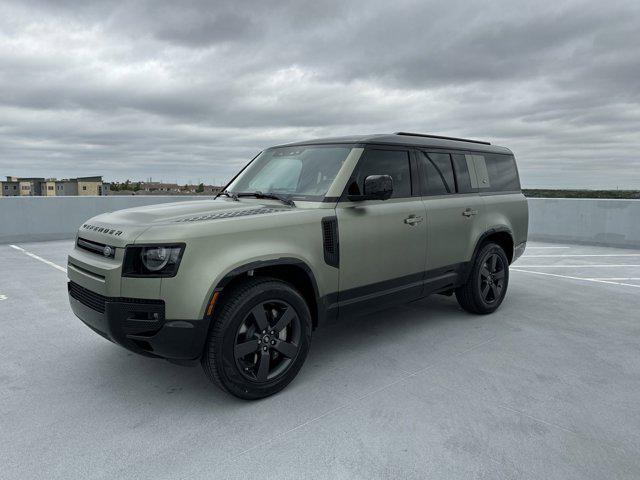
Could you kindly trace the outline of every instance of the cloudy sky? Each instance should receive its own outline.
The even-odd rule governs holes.
[[[640,188],[640,0],[581,1],[396,1],[177,1],[3,0],[0,4],[0,175],[41,176],[70,176],[102,174],[108,179],[145,179],[221,183],[262,148],[279,143],[317,137],[361,133],[380,133],[404,130],[484,139],[512,148],[517,155],[524,187]]]

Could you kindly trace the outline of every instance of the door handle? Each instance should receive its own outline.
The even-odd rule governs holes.
[[[415,215],[410,215],[410,216],[404,219],[404,223],[410,225],[410,226],[414,226],[419,223],[423,222],[423,217],[419,217]]]
[[[468,217],[468,218],[479,213],[478,212],[477,210],[473,210],[469,208],[466,209],[466,210],[462,212],[462,215]]]

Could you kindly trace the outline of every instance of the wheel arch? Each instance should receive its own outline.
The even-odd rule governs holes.
[[[311,313],[313,329],[315,329],[324,317],[325,306],[319,297],[318,284],[314,272],[306,262],[298,258],[292,257],[280,257],[282,258],[253,261],[234,268],[223,275],[217,283],[213,286],[211,295],[208,299],[208,305],[213,305],[213,308],[204,310],[207,317],[214,318],[218,308],[224,299],[224,292],[230,290],[249,276],[262,276],[275,278],[291,284],[303,297],[307,304]]]
[[[503,226],[497,226],[491,228],[486,231],[478,238],[473,254],[472,260],[475,259],[478,252],[485,243],[492,242],[496,243],[502,247],[506,254],[510,265],[514,258],[514,249],[515,245],[513,232],[509,227]]]
[[[512,263],[514,256],[514,239],[512,230],[505,226],[496,226],[487,230],[480,235],[476,241],[472,256],[469,262],[466,262],[464,266],[461,270],[461,284],[466,283],[471,272],[472,266],[482,246],[488,242],[495,242],[503,248],[510,264]]]

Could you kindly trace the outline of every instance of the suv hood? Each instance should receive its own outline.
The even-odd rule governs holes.
[[[78,231],[79,236],[86,239],[115,246],[124,246],[135,241],[143,232],[152,227],[158,225],[176,223],[186,223],[276,212],[289,210],[289,207],[272,203],[233,201],[220,199],[216,200],[198,200],[157,204],[120,210],[99,215],[88,220],[81,225]]]

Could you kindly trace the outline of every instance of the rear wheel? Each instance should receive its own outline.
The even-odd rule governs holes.
[[[214,320],[201,362],[206,375],[218,386],[239,398],[256,399],[271,395],[283,389],[297,374],[306,358],[311,338],[311,317],[305,301],[295,289],[285,282],[268,278],[255,278],[241,284],[225,294],[225,299]]]
[[[509,263],[506,255],[502,247],[494,243],[486,243],[480,250],[475,258],[466,284],[456,289],[456,297],[461,307],[470,313],[484,314],[491,313],[499,307],[505,296],[507,289],[509,277]]]

